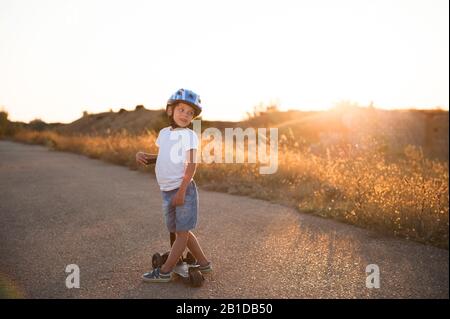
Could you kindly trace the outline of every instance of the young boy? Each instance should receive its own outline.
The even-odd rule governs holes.
[[[169,255],[164,265],[141,276],[145,282],[170,282],[172,275],[172,271],[187,246],[197,260],[203,274],[212,271],[211,264],[206,257],[195,236],[191,231],[196,227],[198,210],[198,194],[196,185],[193,179],[196,168],[196,151],[198,147],[198,139],[194,131],[188,128],[192,120],[200,114],[202,110],[200,97],[190,90],[180,89],[170,97],[167,103],[166,110],[171,125],[161,130],[156,141],[159,151],[157,155],[140,152],[136,153],[136,162],[145,165],[156,162],[155,170],[157,181],[160,187],[163,201],[163,209],[166,225],[170,233],[176,233],[176,237]]]

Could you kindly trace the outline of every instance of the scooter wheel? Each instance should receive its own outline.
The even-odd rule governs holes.
[[[204,278],[200,270],[196,269],[189,269],[189,278],[190,282],[193,287],[198,287],[202,286],[203,282],[204,282]]]
[[[155,269],[161,267],[163,263],[162,262],[162,257],[159,253],[155,253],[152,257],[152,265],[153,269]]]

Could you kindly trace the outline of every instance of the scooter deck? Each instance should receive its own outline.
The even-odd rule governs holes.
[[[184,263],[179,264],[174,267],[173,272],[180,276],[184,278],[189,278],[189,268],[197,268],[200,266],[196,265],[191,265],[186,263],[186,262],[182,262]]]

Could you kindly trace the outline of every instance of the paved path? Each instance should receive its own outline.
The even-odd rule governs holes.
[[[314,216],[301,214],[290,208],[260,200],[200,190],[200,222],[196,233],[206,252],[212,259],[215,271],[210,275],[202,288],[191,288],[178,281],[168,284],[148,284],[141,281],[141,274],[150,268],[150,255],[155,251],[165,251],[168,247],[168,237],[161,214],[161,199],[156,181],[151,175],[69,153],[50,151],[43,147],[0,141],[0,280],[9,290],[28,298],[330,298],[449,298],[449,251],[396,238],[381,236],[366,230]],[[81,289],[67,289],[65,285],[65,267],[69,264],[78,264],[81,272]],[[365,268],[369,264],[378,264],[381,274],[381,289],[367,289]]]

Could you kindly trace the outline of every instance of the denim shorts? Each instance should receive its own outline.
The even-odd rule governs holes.
[[[178,191],[178,188],[170,191],[161,191],[163,201],[162,206],[163,211],[167,228],[168,228],[169,232],[184,231],[188,231],[193,229],[197,226],[198,203],[198,194],[197,187],[193,179],[189,184],[186,190],[184,205],[174,207],[171,203],[172,199]]]

